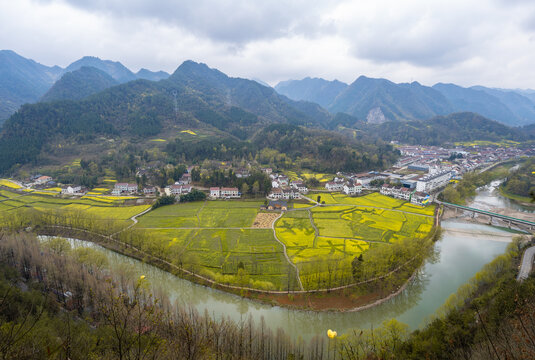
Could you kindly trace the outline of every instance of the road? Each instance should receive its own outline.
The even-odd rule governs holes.
[[[517,281],[522,281],[526,279],[529,275],[532,269],[535,256],[535,246],[531,246],[530,248],[526,249],[523,255],[521,265],[518,276],[517,277]]]

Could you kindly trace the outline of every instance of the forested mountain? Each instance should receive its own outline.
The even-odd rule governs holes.
[[[370,111],[379,108],[386,119],[387,120],[404,120],[425,119],[438,114],[446,114],[452,111],[446,99],[438,92],[428,87],[423,86],[416,82],[409,84],[397,84],[385,79],[374,79],[361,76],[355,81],[349,87],[339,94],[329,108],[330,112],[342,112],[347,113],[361,119],[366,119],[371,116]]]
[[[444,115],[455,112],[475,112],[489,118],[511,126],[520,126],[535,123],[535,92],[530,90],[517,90],[493,89],[480,86],[464,88],[454,84],[445,84],[439,83],[431,87],[423,86],[417,82],[397,84],[385,79],[375,79],[362,76],[348,86],[341,82],[307,78],[280,82],[275,88],[278,92],[290,98],[315,102],[321,105],[332,113],[342,112],[373,123],[378,123],[389,121],[423,120],[438,115]]]
[[[297,102],[278,94],[273,88],[264,86],[255,81],[239,78],[232,78],[215,69],[211,69],[207,65],[186,60],[169,78],[170,82],[204,94],[206,100],[220,102],[226,107],[236,106],[252,113],[269,122],[285,122],[306,125],[326,125],[330,119],[330,114],[315,103],[301,101]]]
[[[380,125],[360,124],[357,128],[364,132],[368,136],[376,136],[386,141],[396,140],[403,143],[429,145],[442,145],[448,143],[476,141],[476,140],[493,141],[498,142],[504,140],[521,140],[535,139],[535,136],[526,135],[520,128],[512,128],[474,113],[465,112],[463,113],[455,113],[445,116],[437,116],[425,121],[387,122]]]
[[[142,68],[135,74],[138,79],[144,79],[153,81],[157,81],[168,78],[169,74],[168,73],[164,71],[160,71],[154,72],[144,68]]]
[[[328,167],[333,170],[335,166],[349,167],[370,164],[381,166],[396,157],[392,148],[373,145],[365,146],[352,140],[343,140],[341,135],[328,131],[294,130],[304,137],[300,140],[298,135],[290,136],[293,142],[300,145],[289,150],[281,144],[264,143],[271,132],[265,133],[265,127],[274,124],[302,125],[319,129],[327,129],[332,116],[317,104],[291,100],[254,81],[230,77],[205,65],[186,61],[168,79],[157,82],[138,80],[115,86],[83,99],[75,101],[69,100],[25,105],[6,122],[0,134],[0,171],[4,172],[16,164],[24,164],[36,160],[42,152],[55,146],[60,139],[76,139],[75,144],[101,137],[142,140],[160,134],[167,134],[177,128],[213,129],[212,133],[218,135],[196,145],[189,142],[186,149],[200,149],[191,158],[208,157],[221,158],[219,147],[221,143],[228,140],[226,156],[240,156],[257,153],[264,148],[273,146],[274,151],[288,151],[289,164],[298,157],[302,166]],[[206,154],[206,148],[216,149],[215,153]],[[306,138],[311,144],[305,146],[302,140]],[[318,156],[320,161],[313,163]]]
[[[106,73],[96,68],[84,66],[77,70],[65,73],[47,92],[41,99],[41,101],[72,100],[82,99],[86,97],[118,84],[119,83]]]
[[[275,86],[275,90],[279,93],[297,101],[302,100],[314,102],[327,109],[332,104],[334,100],[348,85],[337,80],[329,81],[319,78],[313,78],[307,77],[301,80],[291,80],[280,82]]]
[[[52,85],[61,75],[62,69],[56,66],[50,67],[40,64],[32,60],[23,57],[10,50],[0,50],[0,123],[6,119],[24,103],[33,102],[37,101]]]
[[[100,58],[91,56],[86,56],[70,64],[64,71],[64,73],[74,71],[79,69],[84,66],[93,67],[98,69],[106,73],[118,82],[123,83],[137,79],[136,75],[123,65],[119,62],[115,62],[110,60],[101,60]]]

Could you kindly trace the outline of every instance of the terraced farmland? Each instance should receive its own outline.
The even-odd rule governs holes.
[[[327,199],[326,204],[311,209],[299,208],[285,214],[276,224],[277,237],[286,245],[290,259],[299,267],[301,279],[305,288],[313,289],[331,282],[340,283],[351,281],[351,261],[364,252],[371,246],[385,246],[406,239],[425,238],[433,228],[433,207],[424,208],[374,193],[366,196],[354,198],[339,194],[327,194],[321,194],[322,199]]]

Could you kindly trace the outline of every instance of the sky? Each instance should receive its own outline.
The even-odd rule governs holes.
[[[387,78],[395,82],[417,81],[427,86],[439,82],[454,83],[464,86],[478,85],[507,88],[535,88],[535,0],[325,0],[219,0],[0,0],[0,49],[9,49],[43,64],[65,66],[85,55],[89,55],[120,62],[135,72],[141,68],[172,72],[184,61],[190,59],[220,70],[231,76],[260,79],[274,85],[281,80],[319,77],[351,83],[360,75]]]

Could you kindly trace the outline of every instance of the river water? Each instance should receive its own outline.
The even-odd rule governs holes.
[[[399,295],[384,303],[369,309],[356,312],[317,312],[287,309],[263,304],[234,295],[195,284],[172,275],[153,266],[108,250],[89,242],[73,240],[73,246],[88,246],[100,250],[108,257],[112,271],[118,267],[128,267],[134,279],[144,274],[154,288],[163,290],[172,300],[184,305],[193,307],[202,313],[206,311],[216,317],[227,317],[237,321],[244,320],[251,316],[257,324],[263,318],[267,327],[272,329],[283,328],[288,335],[309,339],[316,335],[323,335],[327,329],[336,329],[339,335],[352,329],[376,327],[386,320],[394,318],[409,325],[412,330],[420,327],[444,302],[452,292],[469,279],[487,263],[505,250],[507,243],[493,239],[492,235],[474,236],[445,231],[440,240],[435,243],[437,255],[434,259],[427,261],[417,275]],[[444,229],[467,229],[485,234],[506,233],[502,230],[485,225],[469,224],[450,220],[441,222]],[[510,202],[502,197],[495,191],[486,188],[479,190],[473,204],[492,201],[493,207],[498,203],[506,207],[511,206]]]

